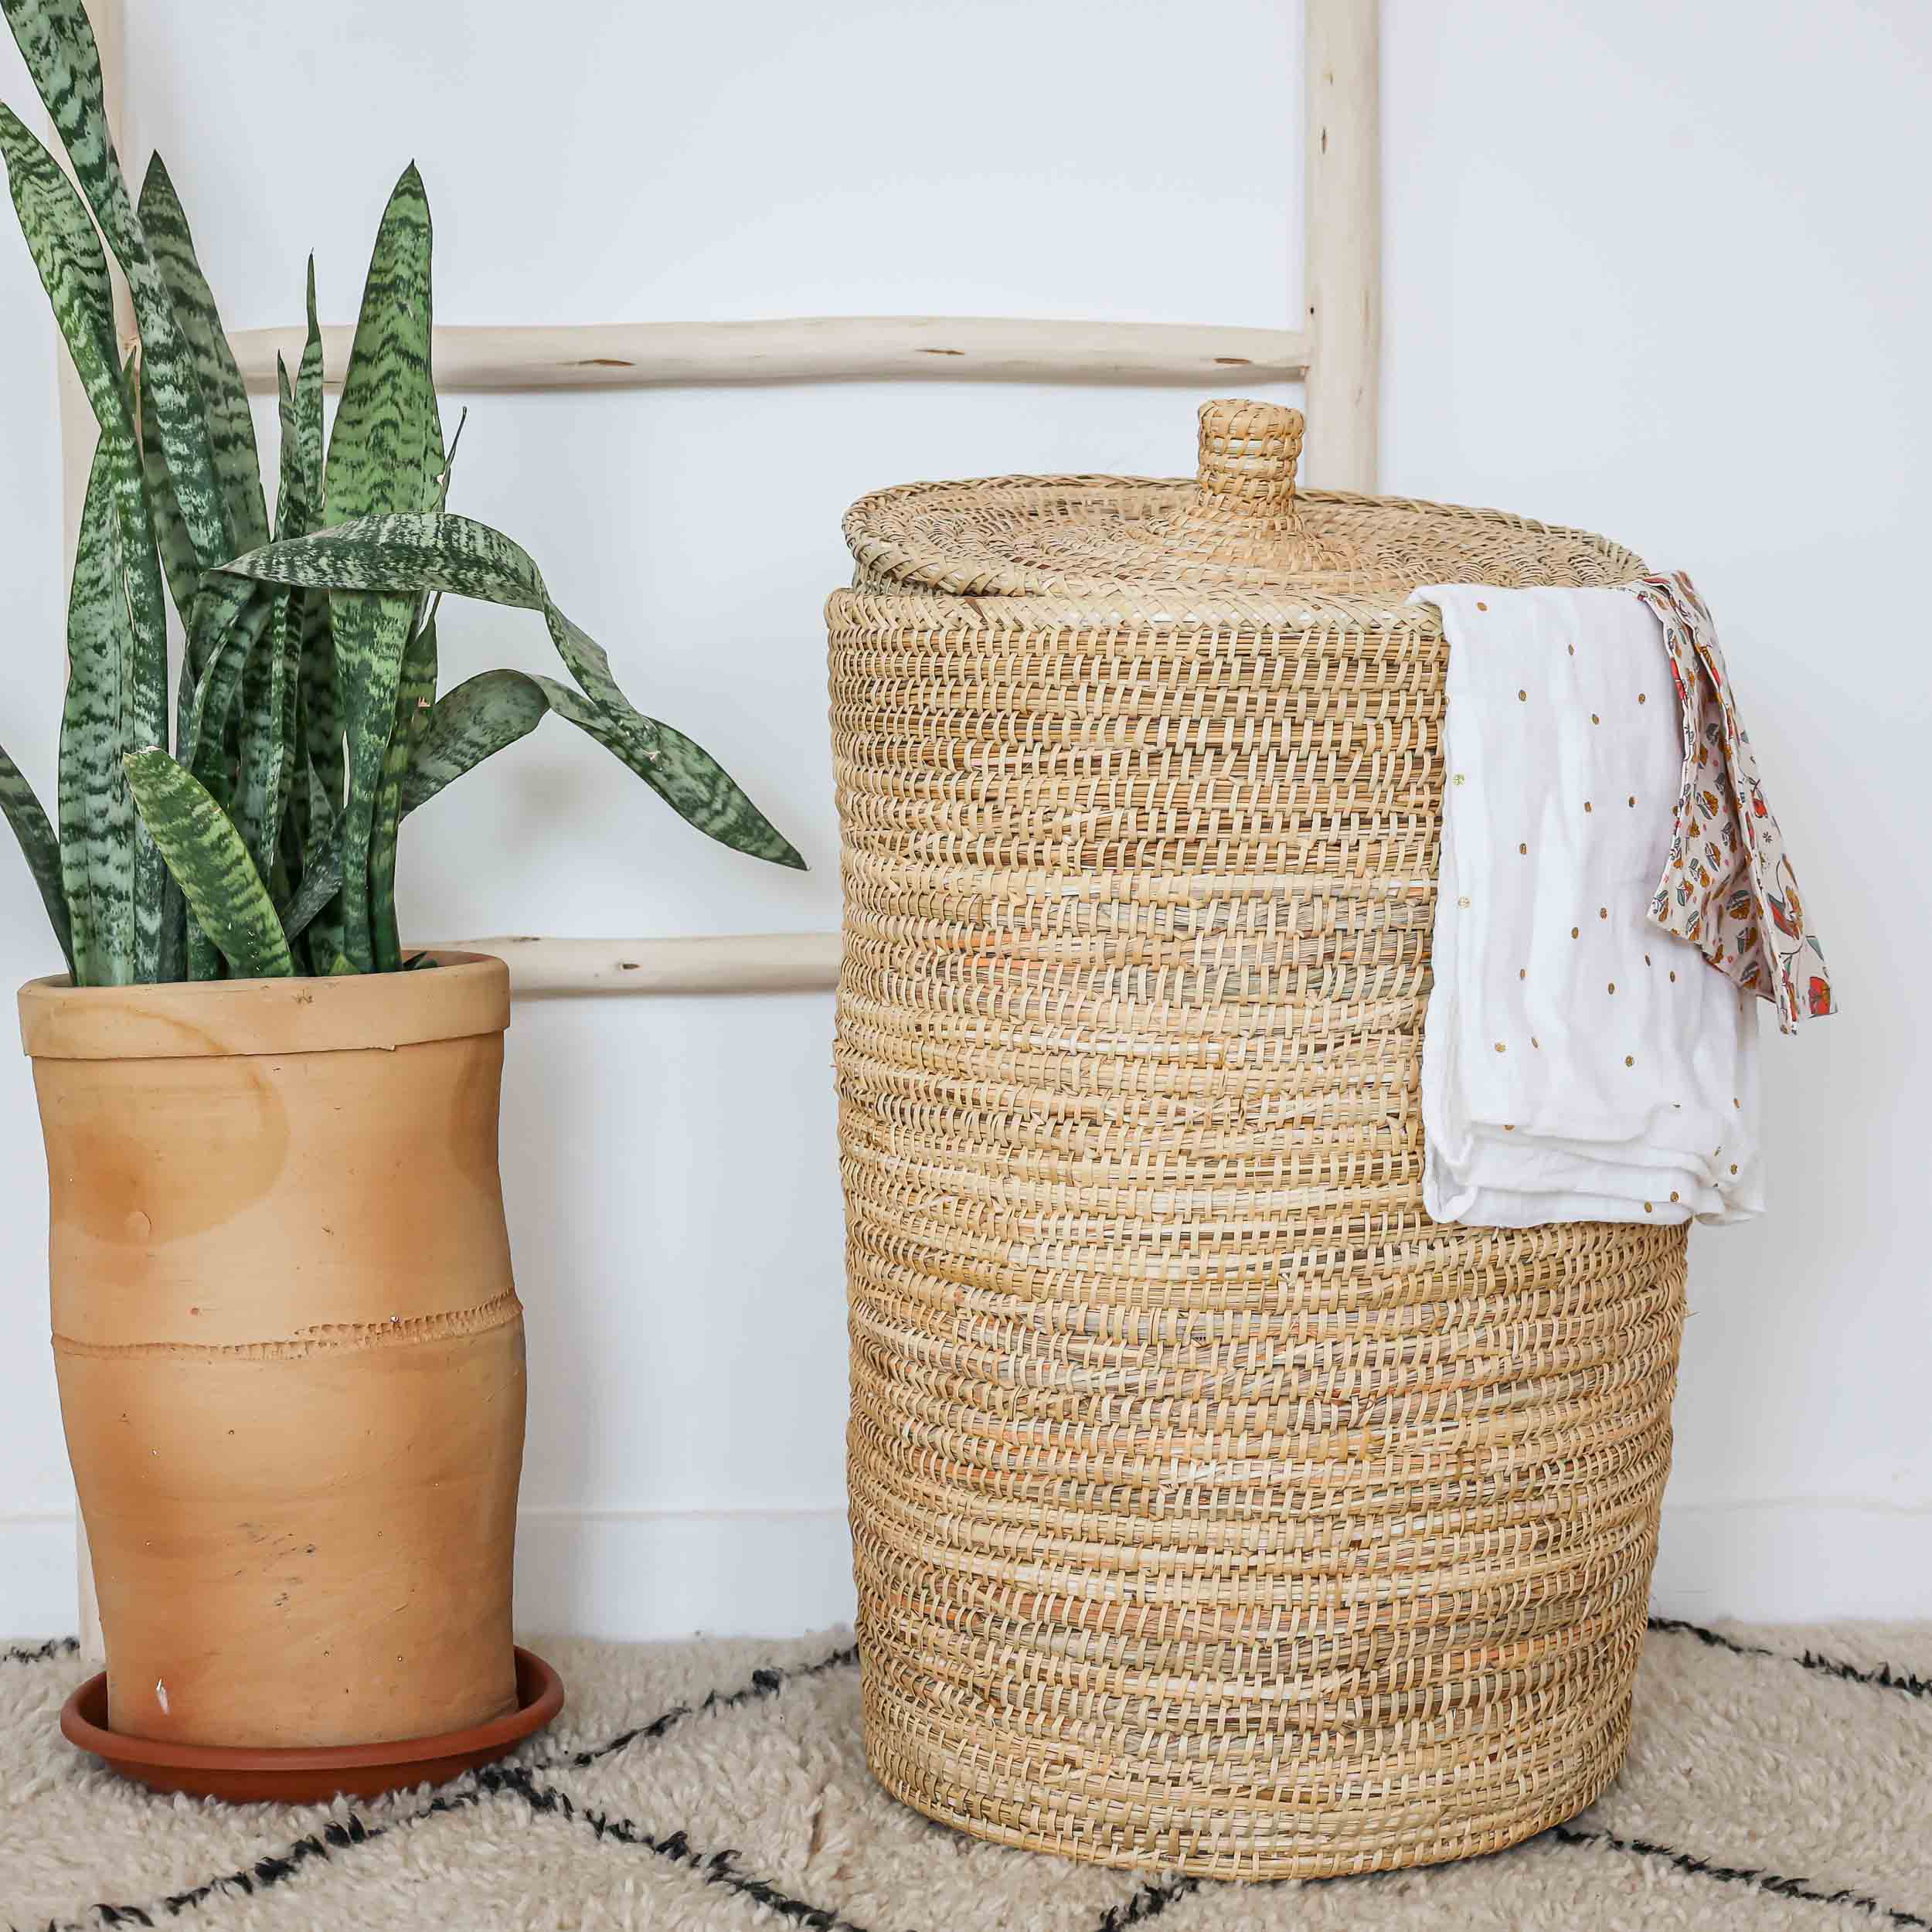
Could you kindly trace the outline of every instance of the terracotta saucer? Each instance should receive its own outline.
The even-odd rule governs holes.
[[[107,1674],[97,1673],[77,1689],[63,1706],[60,1727],[70,1743],[102,1759],[117,1773],[157,1791],[176,1791],[235,1802],[315,1803],[340,1794],[366,1798],[423,1783],[438,1784],[497,1759],[554,1719],[565,1701],[562,1680],[551,1665],[519,1646],[515,1655],[518,1709],[487,1724],[436,1736],[362,1746],[311,1748],[260,1748],[199,1746],[116,1734],[107,1729]]]

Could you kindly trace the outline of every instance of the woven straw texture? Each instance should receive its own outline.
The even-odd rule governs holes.
[[[1401,603],[1419,582],[1617,583],[1642,566],[1614,544],[1489,512],[1295,492],[1301,417],[1267,405],[1206,405],[1197,481],[1013,478],[882,492],[847,519],[858,576],[828,607],[846,914],[837,1046],[852,1345],[849,1468],[868,1759],[887,1788],[930,1815],[997,1841],[1145,1869],[1270,1879],[1362,1872],[1488,1852],[1576,1814],[1608,1784],[1624,1753],[1665,1477],[1683,1301],[1684,1231],[1588,1224],[1510,1233],[1433,1224],[1422,1209],[1420,1063],[1440,818],[1445,648],[1435,613]]]

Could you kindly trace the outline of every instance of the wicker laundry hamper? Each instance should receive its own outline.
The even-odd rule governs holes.
[[[1199,481],[1019,477],[883,491],[849,515],[856,579],[828,606],[846,913],[837,1043],[852,1349],[849,1470],[868,1756],[885,1786],[928,1815],[991,1839],[1117,1865],[1257,1879],[1360,1872],[1492,1852],[1573,1815],[1608,1784],[1624,1753],[1670,1444],[1685,1263],[1683,1229],[1583,1224],[1505,1233],[1432,1223],[1422,1207],[1420,1061],[1440,813],[1445,650],[1436,612],[1403,600],[1421,582],[1612,585],[1642,566],[1610,542],[1485,510],[1294,490],[1301,416],[1262,403],[1215,402],[1202,409]]]

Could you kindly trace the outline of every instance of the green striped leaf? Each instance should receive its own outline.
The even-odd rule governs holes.
[[[282,916],[283,932],[293,946],[339,891],[341,881],[341,850],[339,839],[332,839],[311,851],[303,880]],[[331,948],[321,957],[332,960],[335,949]]]
[[[445,509],[455,458],[469,413],[466,405],[460,413],[457,426],[443,456],[443,466],[437,481],[437,496],[434,508],[440,513]],[[420,631],[434,623],[444,594],[440,590],[422,593],[419,599],[417,628]]]
[[[270,895],[285,925],[288,910],[308,876],[315,854],[308,845],[304,833],[298,830],[298,811],[305,817],[304,788],[300,784],[291,787],[291,809],[284,815],[280,830],[275,871],[269,880]],[[298,974],[309,970],[305,944],[299,940],[292,943]]]
[[[402,786],[415,747],[423,737],[436,695],[439,662],[434,618],[422,624],[406,647],[398,684],[395,720],[383,765],[370,854],[370,914],[372,949],[378,971],[400,970],[402,957],[394,900],[394,891]]]
[[[550,679],[505,669],[481,673],[456,687],[436,706],[404,784],[403,811],[413,811],[489,756],[530,733],[548,711],[553,711],[611,750],[696,828],[743,852],[804,869],[803,859],[702,748],[670,726],[657,723],[660,752],[655,760],[631,753],[597,709],[580,693]]]
[[[465,405],[460,412],[457,425],[444,454],[442,468],[437,479],[437,491],[434,507],[439,512],[445,511],[454,463],[469,413]]]
[[[79,530],[66,625],[69,675],[60,734],[58,804],[63,879],[72,924],[77,985],[124,985],[135,981],[136,825],[121,760],[133,747],[124,741],[124,682],[133,655],[134,641],[122,575],[111,444],[104,437],[96,447]]]
[[[315,529],[321,515],[324,488],[323,429],[325,378],[321,335],[317,318],[313,257],[308,263],[306,295],[308,335],[295,381],[291,384],[281,357],[277,358],[279,415],[281,441],[275,523],[275,539],[281,542],[304,536]]]
[[[318,849],[326,846],[335,833],[338,810],[335,802],[327,794],[311,766],[304,774],[311,825],[315,828],[315,844]]]
[[[604,648],[550,602],[544,607],[545,621],[556,651],[577,684],[594,702],[608,729],[634,754],[648,760],[657,752],[662,726],[638,712],[617,684]]]
[[[142,452],[144,477],[151,516],[168,591],[185,631],[196,622],[196,601],[201,590],[201,569],[177,506],[165,457],[157,439],[150,437],[144,442]]]
[[[372,514],[326,527],[298,542],[279,543],[232,560],[226,570],[253,580],[304,587],[407,594],[442,591],[503,605],[542,611],[549,598],[536,562],[514,540],[487,525],[458,514]]]
[[[311,254],[307,278],[307,314],[310,325],[289,407],[282,420],[282,485],[276,505],[276,538],[304,537],[322,512],[322,329],[315,317],[315,257]],[[336,657],[328,631],[328,597],[291,590],[300,627],[296,706],[303,755],[328,801],[331,815],[340,809],[344,778],[341,729],[336,709]],[[309,781],[304,779],[294,787],[295,818],[304,851],[309,848]]]
[[[341,809],[345,785],[345,758],[337,695],[337,682],[327,594],[319,592],[300,596],[302,624],[300,703],[303,740],[313,778],[325,795],[332,815]],[[307,338],[294,389],[294,433],[301,519],[300,527],[278,529],[278,536],[291,539],[307,534],[321,514],[324,493],[324,361],[322,339],[317,314],[314,257],[308,264],[306,293]],[[330,956],[340,948],[338,932],[331,940]]]
[[[337,821],[339,804],[326,794],[311,766],[304,774],[304,784],[308,796],[310,830],[307,849],[311,865],[331,869],[334,884],[308,923],[307,947],[315,971],[324,972],[341,950],[341,841]]]
[[[301,480],[299,471],[298,440],[294,407],[294,389],[283,356],[277,353],[277,411],[280,439],[277,495],[274,516],[275,538],[278,539],[305,533],[293,527],[301,518]]]
[[[549,709],[549,700],[534,679],[515,670],[500,669],[481,672],[460,684],[435,703],[414,750],[401,789],[400,809],[405,815],[415,810],[479,763],[532,731]]]
[[[167,625],[153,525],[148,519],[142,450],[129,451],[104,430],[97,447],[108,447],[112,457],[117,539],[117,589],[125,603],[128,621],[123,632],[121,750],[167,743],[168,707]],[[134,817],[135,978],[144,984],[167,981],[179,976],[186,912],[179,890],[169,876],[149,832]],[[130,394],[136,395],[136,433],[141,420],[134,381],[140,360],[137,348],[123,371]]]
[[[430,509],[436,500],[444,446],[432,376],[431,223],[420,178],[413,163],[400,178],[384,212],[372,255],[347,372],[328,444],[325,470],[325,523],[333,524],[377,513]]]
[[[238,579],[216,572],[203,574],[193,623],[189,630],[187,662],[193,675],[198,677],[212,658],[216,646],[260,594],[253,585],[244,591]]]
[[[136,804],[185,896],[199,929],[213,940],[238,977],[286,977],[294,971],[292,955],[265,885],[233,824],[195,777],[165,752],[157,748],[132,753],[124,762]]]
[[[191,907],[187,923],[185,978],[192,981],[205,981],[220,979],[226,976],[226,962],[219,947],[194,917]]]
[[[343,735],[340,726],[328,596],[322,592],[302,595],[301,698],[304,742],[309,762],[334,809],[339,811],[345,787],[345,763]]]
[[[0,151],[7,167],[9,190],[22,230],[90,406],[104,430],[114,428],[131,445],[135,437],[129,393],[122,379],[109,272],[96,230],[73,185],[52,156],[4,104],[0,104]]]
[[[211,454],[236,548],[253,547],[267,540],[268,529],[253,417],[241,376],[196,253],[185,216],[160,155],[151,157],[136,209],[187,347],[205,409]]]
[[[616,753],[692,825],[737,851],[802,870],[804,859],[708,753],[672,727],[636,713],[616,685],[604,651],[556,607],[533,560],[507,536],[470,519],[446,515],[374,516],[325,529],[297,543],[276,545],[233,561],[232,572],[267,582],[351,587],[359,594],[440,591],[543,611],[560,654],[588,696],[539,680],[548,689],[564,694],[569,706],[551,705]]]
[[[164,743],[167,729],[165,611],[129,389],[117,356],[111,287],[98,238],[73,189],[49,154],[8,110],[0,107],[0,152],[5,158],[11,194],[29,249],[100,427],[100,465],[112,500],[119,545],[117,577],[128,614],[117,696],[123,727],[134,743]],[[149,837],[137,829],[134,849],[134,978],[153,981],[163,970],[167,900],[166,875]]]
[[[70,915],[63,883],[61,855],[54,831],[30,784],[3,749],[0,747],[0,809],[12,827],[38,887],[75,985],[80,984],[73,952]]]
[[[241,686],[240,827],[259,870],[269,876],[275,862],[282,822],[287,814],[298,753],[297,720],[301,617],[293,592],[273,594],[261,640],[245,662]]]
[[[259,643],[274,612],[273,596],[258,591],[223,612],[227,621],[208,643],[204,662],[192,679],[183,678],[184,699],[176,741],[179,756],[219,797],[227,797],[226,759],[229,727],[234,703],[249,658]]]
[[[325,488],[324,418],[325,366],[322,337],[318,318],[314,256],[308,260],[305,298],[307,335],[294,389],[296,454],[300,499],[304,513],[297,528],[278,527],[278,538],[300,537],[314,528],[321,513]]]
[[[684,734],[662,722],[651,719],[655,750],[640,753],[630,736],[615,730],[602,711],[577,692],[541,676],[535,679],[556,713],[576,726],[613,753],[692,827],[737,852],[793,869],[807,870],[804,859],[709,753]]]
[[[165,861],[160,862],[167,881],[162,901],[159,959],[155,978],[160,983],[172,983],[189,978],[187,955],[189,918],[184,896],[176,881],[166,872]],[[145,825],[139,827],[138,853],[152,845],[151,835]]]
[[[252,655],[273,614],[272,602],[253,587],[247,598],[233,596],[236,580],[213,573],[204,575],[187,627],[186,649],[177,692],[176,754],[226,809],[236,798],[240,734],[235,700]],[[185,976],[193,980],[222,977],[224,969],[221,953],[190,917],[187,920]]]
[[[306,822],[305,793],[291,781],[302,764],[300,653],[302,628],[299,593],[284,590],[275,594],[270,625],[270,635],[282,636],[292,624],[292,672],[287,695],[290,782],[286,793],[298,824]],[[277,396],[280,447],[274,519],[277,529],[300,514],[293,386],[283,358],[277,355]],[[285,825],[277,825],[277,855],[286,855],[289,849],[284,836]],[[293,876],[299,879],[299,845],[296,845]],[[270,878],[279,904],[285,896]]]
[[[370,593],[335,593],[330,597],[330,627],[335,656],[338,698],[345,726],[346,779],[342,818],[343,831],[342,953],[359,972],[376,970],[369,905],[369,864],[375,833],[376,801],[394,719],[401,665],[416,607],[413,599],[379,597]]]
[[[283,590],[268,594],[269,611],[260,642],[244,660],[240,689],[237,826],[278,903],[285,896],[287,880],[300,876],[301,847],[285,853],[283,835],[301,751],[299,730],[302,621],[299,593]],[[277,523],[300,522],[304,515],[292,386],[278,355],[277,384],[281,437],[276,507]],[[298,817],[307,819],[305,797]]]
[[[122,177],[106,119],[98,51],[81,0],[0,0],[26,66],[63,145],[88,206],[126,277],[143,346],[144,414],[158,434],[185,527],[202,568],[214,568],[237,549],[226,522],[195,362]]]
[[[216,774],[214,787],[225,798],[229,794],[221,773],[221,757],[233,695],[259,625],[265,622],[270,605],[257,586],[247,586],[247,594],[237,597],[238,579],[210,573],[197,601],[177,690],[175,747],[178,757],[191,768]],[[201,721],[205,713],[211,722],[206,735]]]
[[[345,784],[345,752],[338,705],[336,675],[327,595],[319,592],[298,597],[301,621],[300,712],[302,740],[309,764],[329,802],[332,814],[340,810]],[[324,490],[324,362],[322,339],[317,315],[314,258],[308,264],[306,290],[307,338],[294,392],[294,443],[296,468],[293,501],[278,522],[277,536],[284,539],[300,537],[311,530],[321,512]]]
[[[349,364],[324,465],[324,522],[330,524],[374,513],[427,509],[435,501],[443,447],[431,375],[431,225],[420,180],[413,165],[400,178],[386,209],[371,259]],[[370,892],[379,794],[395,720],[403,655],[415,624],[417,596],[343,591],[329,598],[338,711],[345,743],[346,783],[342,814],[342,954],[361,971],[378,966]]]
[[[617,682],[604,649],[553,604],[533,560],[513,540],[487,525],[458,515],[399,514],[367,517],[322,530],[298,543],[276,545],[234,560],[229,570],[258,580],[393,594],[444,592],[541,612],[565,666],[603,712],[609,726],[644,754],[651,748],[655,725],[636,711]]]

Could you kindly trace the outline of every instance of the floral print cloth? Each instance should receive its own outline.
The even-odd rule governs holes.
[[[1766,800],[1748,734],[1741,723],[1710,613],[1686,574],[1646,577],[1631,588],[1659,621],[1682,711],[1683,774],[1668,858],[1648,911],[1651,922],[1690,942],[1741,988],[1773,1003],[1782,1031],[1791,1033],[1804,1019],[1830,1015],[1835,1008],[1822,947],[1808,927],[1798,889],[1776,819]]]
[[[1696,944],[1651,923],[1651,900],[1671,846],[1685,755],[1658,621],[1645,604],[1618,588],[1435,587],[1414,594],[1438,608],[1448,647],[1442,826],[1420,1082],[1424,1143],[1423,1207],[1434,1219],[1486,1227],[1525,1227],[1566,1222],[1734,1223],[1762,1211],[1765,1186],[1759,1134],[1758,1000],[1710,964]]]

